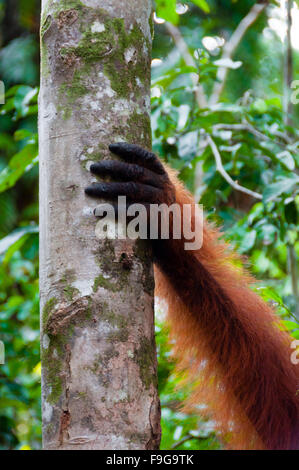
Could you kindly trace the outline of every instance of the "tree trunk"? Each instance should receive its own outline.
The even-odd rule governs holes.
[[[92,214],[96,204],[84,195],[84,187],[92,182],[88,170],[90,163],[110,155],[107,147],[110,142],[123,140],[150,147],[150,112],[151,0],[42,0],[41,40],[42,62],[39,122],[40,144],[40,282],[41,308],[43,441],[45,449],[158,449],[160,436],[160,410],[157,389],[156,362],[153,315],[153,292],[154,286],[150,247],[145,241],[119,240],[99,240],[96,235],[96,220]]]

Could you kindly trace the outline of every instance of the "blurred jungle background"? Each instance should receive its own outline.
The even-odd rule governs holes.
[[[249,268],[259,280],[255,287],[263,298],[275,304],[285,328],[299,340],[298,228],[299,220],[299,132],[297,128],[299,113],[299,2],[272,1],[257,3],[251,0],[157,0],[153,22],[155,30],[152,67],[152,120],[153,148],[166,161],[179,170],[180,177],[202,203],[208,218],[223,226],[226,238],[246,257]],[[39,449],[41,445],[38,267],[38,170],[37,103],[39,80],[39,0],[0,0],[0,79],[4,82],[6,93],[5,102],[0,107],[0,339],[5,345],[6,358],[5,365],[0,365],[0,449]],[[176,390],[177,381],[173,373],[174,366],[162,315],[158,310],[156,327],[159,362],[159,385],[162,404],[163,449],[216,449],[221,448],[213,432],[213,422],[205,422],[198,417],[181,413],[177,407],[184,399],[184,392]]]

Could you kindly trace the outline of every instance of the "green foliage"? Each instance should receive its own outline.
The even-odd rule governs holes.
[[[13,218],[13,225],[20,227],[9,233],[11,211],[16,211],[18,193],[9,191],[0,195],[0,203],[5,200],[4,207],[9,209],[1,213],[1,232],[7,235],[0,240],[0,307],[1,339],[5,345],[6,364],[0,368],[0,385],[1,391],[0,420],[1,424],[0,449],[17,448],[28,445],[34,448],[40,447],[40,396],[39,319],[38,262],[38,229],[36,223],[37,204],[33,205],[29,204],[22,211],[18,211]],[[14,185],[21,176],[28,172],[29,182],[33,176],[32,171],[37,154],[36,121],[36,115],[31,122],[31,118],[36,112],[36,106],[30,103],[38,93],[29,87],[19,86],[11,89],[7,94],[6,104],[2,107],[0,120],[1,126],[0,147],[2,151],[0,179],[0,192],[6,191]]]
[[[176,25],[179,21],[179,15],[177,12],[177,4],[176,0],[155,0],[157,16],[166,20]],[[208,2],[205,0],[191,0],[187,3],[192,3],[198,7],[206,13],[210,13],[210,8]]]
[[[221,57],[222,45],[209,52],[201,41],[204,36],[221,36],[227,39],[252,5],[247,2],[235,2],[214,2],[214,8],[206,22],[202,13],[195,14],[195,8],[180,17],[180,30],[197,67],[186,67],[184,59],[178,52],[173,41],[169,41],[162,26],[158,26],[154,44],[154,57],[162,60],[161,65],[153,67],[152,111],[153,148],[165,161],[178,170],[180,177],[202,202],[208,218],[215,223],[224,227],[225,236],[239,252],[247,257],[248,267],[259,280],[255,289],[266,301],[275,305],[284,327],[295,338],[299,337],[298,310],[298,299],[292,283],[289,256],[292,249],[298,257],[299,251],[298,224],[299,209],[298,160],[299,135],[295,121],[293,126],[285,125],[282,104],[283,85],[280,72],[282,61],[282,46],[274,35],[272,41],[265,41],[262,32],[266,22],[263,17],[249,30],[233,59],[241,62],[241,66],[229,72],[226,86],[219,102],[205,109],[199,108],[191,78],[192,73],[198,73],[207,99],[211,95]],[[173,374],[174,368],[169,349],[165,349],[166,333],[159,330],[158,336],[159,354],[159,381],[161,386],[163,439],[161,448],[203,448],[213,448],[217,446],[212,425],[202,441],[191,439],[195,429],[200,433],[205,427],[199,416],[185,415],[179,411],[187,391],[177,392],[176,387],[180,381]],[[230,177],[244,187],[260,194],[260,201],[235,190],[217,170],[215,156],[207,138],[212,138],[220,154],[223,167]],[[267,56],[267,68],[263,63]]]
[[[16,38],[0,51],[0,63],[1,79],[5,81],[5,83],[11,85],[21,83],[31,85],[36,83],[38,78],[38,69],[35,62],[35,58],[38,57],[38,46],[34,37],[30,36],[24,38]]]
[[[26,241],[22,238],[23,246],[18,246],[16,251],[6,258],[2,255],[0,270],[0,307],[1,339],[5,345],[5,364],[0,369],[0,384],[1,392],[0,415],[1,428],[0,439],[0,449],[5,450],[27,445],[33,448],[39,448],[41,431],[40,418],[40,380],[39,337],[39,307],[38,274],[38,235],[32,235]]]
[[[5,105],[0,107],[0,322],[1,326],[0,339],[5,344],[5,365],[0,365],[0,387],[1,393],[0,416],[0,449],[38,449],[41,445],[39,331],[38,248],[38,212],[37,127],[37,87],[38,68],[36,62],[39,42],[31,35],[13,39],[2,47],[0,54],[0,72],[7,89]],[[16,30],[29,27],[33,28],[35,14],[39,15],[35,0],[20,1],[19,24],[15,25]],[[12,34],[4,28],[2,38]]]
[[[190,414],[183,413],[180,408],[188,394],[188,390],[186,387],[182,389],[178,390],[179,380],[174,374],[174,369],[175,363],[171,355],[171,348],[168,342],[168,333],[163,323],[158,320],[156,323],[156,334],[158,358],[159,365],[158,370],[158,375],[159,391],[162,408],[162,435],[161,450],[178,449],[194,449],[198,450],[207,449],[211,450],[221,448],[213,431],[212,423],[208,422],[204,422],[200,419],[200,415]]]
[[[175,24],[178,22],[178,15],[176,12],[176,0],[156,0],[156,10],[158,17],[162,18],[166,20]]]
[[[210,8],[208,2],[205,0],[191,0],[191,2],[198,6],[198,7],[206,13],[208,13],[210,12]]]

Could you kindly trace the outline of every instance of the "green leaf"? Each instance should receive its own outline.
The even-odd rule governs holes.
[[[268,245],[274,242],[278,231],[276,227],[272,224],[267,223],[262,225],[259,228],[259,238],[262,239],[264,245]]]
[[[296,184],[299,184],[299,177],[296,175],[291,176],[293,177],[284,178],[275,183],[268,185],[265,190],[263,194],[264,203],[265,202],[269,202],[284,193],[289,194],[291,193]]]
[[[13,110],[17,111],[15,112],[14,120],[37,112],[37,108],[36,103],[38,92],[38,88],[33,88],[29,86],[22,85],[11,88],[6,94],[6,102],[1,108],[1,114],[3,115]],[[30,106],[31,103],[34,106]]]
[[[256,203],[251,210],[249,214],[247,219],[248,223],[248,225],[250,225],[263,214],[264,208],[264,207],[263,203],[259,202],[261,203]]]
[[[293,157],[291,153],[290,152],[285,150],[286,151],[281,152],[277,154],[277,157],[287,170],[289,170],[293,171],[295,168],[295,162]]]
[[[0,255],[4,254],[8,250],[15,245],[18,241],[24,237],[29,234],[36,233],[38,233],[38,227],[34,225],[35,226],[29,226],[22,228],[18,229],[14,231],[4,238],[0,240]]]
[[[17,117],[24,117],[31,113],[30,112],[31,108],[29,105],[33,100],[33,99],[37,97],[38,91],[38,89],[25,86],[24,87],[20,87],[16,94],[14,98],[14,102],[17,113]],[[34,108],[35,110],[36,112],[36,108]]]
[[[257,112],[262,114],[266,113],[268,108],[267,104],[265,100],[259,98],[251,106],[253,110]]]
[[[196,5],[205,12],[208,13],[210,12],[210,8],[208,4],[205,0],[191,0],[193,4],[194,3]]]
[[[33,136],[32,132],[26,129],[19,129],[14,133],[14,137],[16,141],[20,141],[24,139],[30,138],[34,137]]]
[[[164,87],[164,88],[170,85],[177,77],[181,77],[183,74],[194,73],[198,74],[198,70],[194,67],[189,66],[186,66],[182,67],[173,69],[166,74],[158,77],[157,79],[153,80],[152,81],[152,87],[159,85]]]
[[[0,193],[5,191],[14,186],[14,185],[18,180],[26,171],[27,167],[31,164],[35,164],[34,160],[36,159],[37,155],[37,144],[30,144],[25,147],[18,153],[11,158],[7,167],[3,169],[0,173]]]
[[[283,302],[280,296],[274,290],[269,287],[265,287],[263,286],[258,288],[258,291],[263,299],[268,301],[269,300],[275,301],[278,304],[282,306],[283,306]]]
[[[289,321],[283,320],[282,323],[288,331],[290,331],[295,330],[299,328],[299,324],[292,321]]]
[[[239,250],[241,253],[244,253],[248,251],[254,246],[256,238],[257,232],[254,230],[251,231],[246,233],[246,234],[243,239],[241,244]]]

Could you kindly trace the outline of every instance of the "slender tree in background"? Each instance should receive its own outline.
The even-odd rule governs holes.
[[[156,359],[153,316],[153,277],[150,247],[144,241],[118,240],[100,240],[96,235],[96,220],[93,215],[92,203],[84,194],[83,188],[92,181],[88,171],[90,163],[109,156],[108,145],[111,141],[127,140],[147,147],[151,145],[150,116],[151,0],[60,1],[43,0],[41,27],[41,82],[39,124],[40,146],[40,272],[42,364],[43,428],[44,449],[155,449],[159,447],[160,431],[160,417],[156,375]]]

